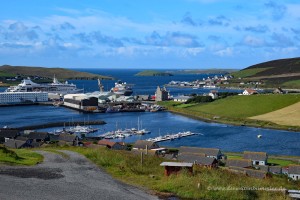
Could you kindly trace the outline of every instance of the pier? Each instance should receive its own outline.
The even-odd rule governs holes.
[[[195,133],[188,131],[184,132],[180,132],[176,134],[168,134],[166,135],[153,138],[150,138],[146,140],[148,141],[157,142],[161,142],[169,140],[179,139],[183,137],[186,137],[196,135],[203,135],[200,133]]]
[[[18,129],[25,130],[31,130],[47,128],[56,127],[60,127],[71,124],[72,126],[75,125],[102,125],[106,124],[106,122],[101,120],[97,120],[95,121],[83,121],[65,122],[55,122],[43,124],[35,125],[28,126],[18,127]]]

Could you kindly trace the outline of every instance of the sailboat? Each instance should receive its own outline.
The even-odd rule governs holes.
[[[151,133],[151,132],[145,129],[142,129],[142,122],[139,121],[139,116],[138,118],[138,131],[137,129],[136,134],[142,135]],[[141,130],[140,128],[141,126]]]

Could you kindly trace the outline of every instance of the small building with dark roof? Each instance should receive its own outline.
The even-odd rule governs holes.
[[[214,148],[205,148],[191,147],[181,146],[179,149],[179,153],[182,154],[203,154],[207,157],[209,157],[217,159],[218,160],[223,158],[221,157],[225,155],[221,153],[220,149]]]
[[[241,173],[247,176],[255,178],[263,179],[268,177],[268,173],[264,171],[260,170],[256,170],[247,168],[235,167],[229,167],[229,170],[233,172],[236,172]]]
[[[148,150],[152,149],[156,149],[160,148],[158,144],[154,142],[150,141],[142,140],[137,140],[133,146],[133,150],[138,149],[145,149],[147,148]]]
[[[269,166],[269,172],[273,174],[282,174],[282,167],[280,166]]]
[[[2,128],[0,130],[0,145],[2,142],[2,145],[5,141],[5,138],[10,139],[14,139],[18,136],[20,135],[20,131],[18,129]]]
[[[251,160],[253,165],[266,165],[267,163],[268,156],[266,152],[256,152],[244,151],[244,153],[243,158],[245,159],[249,159]]]
[[[28,138],[35,142],[42,142],[49,141],[50,139],[49,133],[45,132],[31,132],[30,134],[29,132]]]
[[[294,180],[300,180],[300,165],[289,165],[288,170],[288,177],[293,179]]]
[[[31,145],[26,141],[20,140],[11,139],[7,140],[4,144],[5,148],[6,147],[17,149],[22,148],[31,147]]]
[[[160,166],[164,166],[165,168],[165,174],[166,176],[170,176],[172,174],[177,174],[184,169],[188,170],[188,171],[191,175],[193,172],[193,163],[179,162],[164,162],[160,164]]]
[[[76,135],[74,135],[63,133],[58,136],[58,140],[60,143],[61,144],[65,144],[74,146],[78,146],[79,141],[79,137]]]
[[[226,164],[227,167],[235,167],[246,168],[250,168],[252,167],[252,163],[251,160],[247,159],[227,159]]]
[[[214,158],[208,157],[202,156],[204,155],[190,154],[179,154],[177,159],[180,161],[184,162],[193,163],[197,165],[198,166],[210,168],[214,168],[218,167],[218,161]]]
[[[125,145],[121,144],[122,143],[106,140],[99,140],[98,143],[98,145],[101,145],[106,147],[110,149],[117,150],[125,150],[126,146],[125,148]]]

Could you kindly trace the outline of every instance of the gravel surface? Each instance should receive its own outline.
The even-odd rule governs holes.
[[[110,176],[88,160],[83,156],[77,153],[69,151],[62,151],[69,156],[62,157],[61,155],[49,152],[41,151],[38,152],[44,156],[44,162],[35,166],[30,167],[16,166],[0,166],[0,200],[8,200],[23,199],[21,200],[43,199],[47,200],[58,199],[93,199],[102,200],[107,199],[111,200],[116,199],[144,200],[149,199],[158,199],[158,197],[148,194],[142,190],[115,180]]]

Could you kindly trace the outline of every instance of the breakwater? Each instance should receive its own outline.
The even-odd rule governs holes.
[[[66,126],[70,124],[70,122],[53,122],[49,123],[35,125],[32,125],[28,126],[18,127],[18,129],[25,130],[43,129],[44,128],[59,127]],[[106,122],[101,120],[97,120],[95,121],[87,121],[89,122],[83,121],[77,121],[71,122],[71,125],[102,125],[106,124]]]

